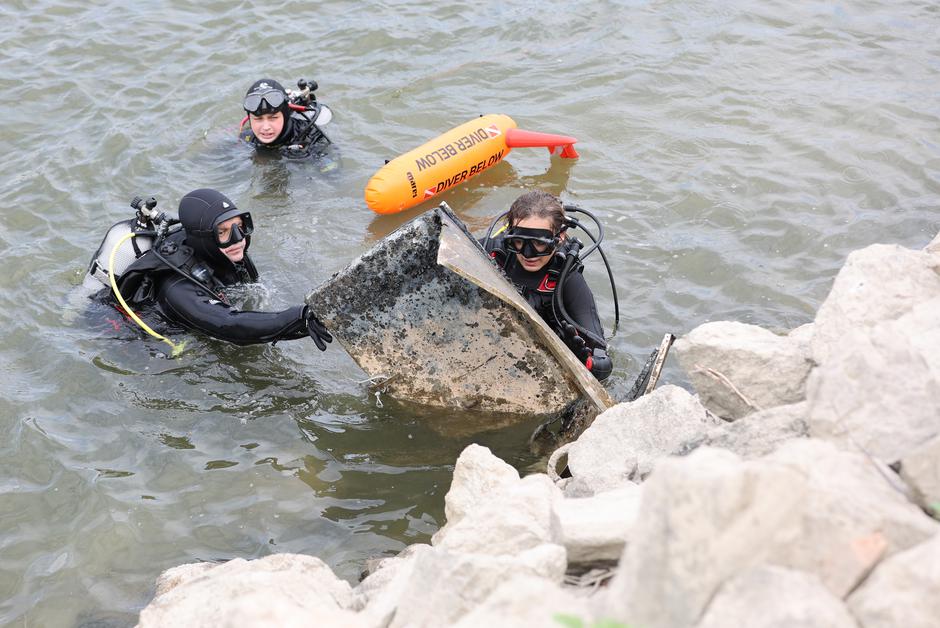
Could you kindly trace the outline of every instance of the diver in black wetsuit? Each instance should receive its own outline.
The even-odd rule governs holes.
[[[333,338],[304,304],[277,312],[240,311],[231,305],[225,295],[225,288],[257,280],[258,271],[247,253],[253,229],[251,214],[239,209],[223,194],[211,189],[198,189],[184,196],[179,204],[179,221],[183,228],[171,233],[126,268],[116,283],[127,304],[137,307],[153,306],[167,320],[219,339],[241,345],[297,339],[310,336],[321,351]]]
[[[298,93],[288,93],[280,83],[271,79],[259,79],[248,90],[242,104],[247,115],[239,134],[241,139],[253,145],[261,151],[275,152],[291,159],[302,159],[316,155],[323,155],[326,147],[332,142],[317,124],[329,119],[329,109],[318,103],[313,92],[317,86],[315,82],[299,81],[298,86],[303,86]]]
[[[509,210],[507,230],[501,235],[486,242],[486,250],[494,258],[527,301],[585,365],[600,382],[612,373],[612,363],[606,352],[603,331],[592,292],[581,273],[583,267],[578,267],[566,277],[562,299],[565,312],[587,332],[580,332],[565,319],[559,320],[553,301],[559,276],[565,264],[566,217],[563,206],[557,197],[542,191],[530,191],[516,199]]]

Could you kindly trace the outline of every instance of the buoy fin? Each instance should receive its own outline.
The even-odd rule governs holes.
[[[576,159],[579,155],[572,145],[578,141],[575,137],[522,130],[514,127],[505,131],[507,147],[512,148],[535,147],[546,147],[552,155],[558,154],[563,158]]]

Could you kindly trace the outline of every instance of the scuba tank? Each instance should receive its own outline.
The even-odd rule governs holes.
[[[155,211],[157,200],[151,196],[146,202],[136,196],[129,205],[137,211],[136,217],[116,223],[111,226],[91,260],[82,284],[89,287],[100,287],[95,282],[100,282],[101,286],[111,288],[110,277],[112,272],[118,279],[131,264],[146,253],[152,246],[157,233],[154,224],[154,219],[159,218]],[[112,254],[114,267],[111,268]],[[127,237],[133,233],[135,237]]]
[[[149,252],[166,262],[157,249],[170,232],[170,227],[180,221],[155,210],[158,201],[152,196],[146,202],[139,197],[134,197],[130,204],[137,212],[135,218],[116,223],[107,232],[99,248],[93,256],[83,282],[83,286],[96,287],[99,282],[110,290],[120,305],[119,311],[139,325],[145,332],[169,345],[172,350],[171,357],[177,357],[183,350],[186,343],[176,343],[151,329],[131,308],[124,299],[118,287],[119,280],[137,260]],[[171,265],[171,269],[182,272],[179,268]]]

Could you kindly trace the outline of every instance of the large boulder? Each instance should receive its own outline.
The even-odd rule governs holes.
[[[544,473],[528,476],[489,495],[487,499],[454,523],[448,522],[445,527],[432,541],[435,547],[454,552],[510,556],[555,540],[559,535],[559,525],[553,509],[554,502],[562,499],[561,491]]]
[[[413,628],[451,626],[483,602],[494,591],[502,587],[512,577],[528,575],[544,579],[557,584],[562,581],[566,568],[565,548],[557,545],[545,544],[511,556],[498,556],[483,554],[455,553],[440,548],[418,555],[390,628]]]
[[[188,626],[193,627],[283,626],[299,628],[314,625],[364,626],[363,619],[349,609],[352,601],[351,587],[348,583],[337,578],[326,564],[318,558],[302,555],[277,554],[256,560],[235,559],[220,565],[197,569],[175,568],[161,578],[160,593],[140,614],[138,627]]]
[[[585,498],[567,498],[554,502],[560,530],[559,542],[564,545],[567,551],[569,564],[586,563],[602,560],[618,560],[634,526],[639,508],[642,486],[628,483],[620,488]]]
[[[859,628],[843,602],[826,589],[815,575],[779,567],[762,565],[747,570],[724,583],[709,605],[697,628],[721,628],[736,627],[759,628]]]
[[[849,607],[863,628],[934,628],[940,620],[940,535],[935,535],[932,539],[889,558],[877,566],[866,582],[847,598]]]
[[[832,289],[817,313],[812,344],[813,357],[817,363],[824,364],[834,355],[842,354],[850,344],[847,337],[853,330],[869,328],[879,323],[898,319],[910,310],[914,304],[940,295],[940,276],[936,270],[940,260],[926,251],[916,251],[895,245],[876,244],[850,254],[835,280]]]
[[[845,334],[841,351],[831,353],[826,361],[813,371],[807,384],[810,432],[813,436],[835,441],[845,446],[858,447],[888,462],[896,462],[940,431],[940,295],[914,306],[899,318],[869,325]]]
[[[693,626],[719,586],[742,571],[761,564],[776,565],[816,574],[833,596],[844,597],[882,557],[910,547],[935,534],[939,526],[885,482],[880,472],[863,455],[842,451],[830,444],[806,438],[788,442],[770,456],[745,462],[728,451],[701,447],[688,457],[662,459],[644,485],[640,512],[616,574],[608,589],[601,615],[649,628]]]
[[[630,481],[641,481],[649,473],[657,459],[673,452],[684,443],[703,437],[707,429],[719,423],[717,419],[710,417],[704,407],[688,392],[676,386],[666,385],[630,403],[621,403],[599,415],[588,429],[568,448],[568,465],[573,479],[566,488],[566,494],[577,484],[579,494],[589,494],[617,488]]]
[[[494,455],[488,448],[472,443],[462,451],[455,464],[451,486],[445,497],[445,516],[448,524],[455,524],[476,506],[486,501],[494,492],[518,482],[520,478],[519,474],[513,467]]]
[[[707,446],[729,450],[746,459],[756,458],[770,453],[789,440],[808,436],[807,411],[806,401],[794,404],[780,406],[756,412],[734,422],[726,422],[710,429],[700,441],[686,443],[676,454],[683,455],[700,446]]]
[[[812,364],[809,354],[809,346],[801,333],[793,337],[777,335],[761,327],[735,322],[720,321],[701,325],[674,343],[680,364],[689,375],[703,405],[716,415],[729,420],[737,419],[754,411],[799,402],[805,398],[804,385]]]
[[[918,503],[936,518],[940,519],[940,436],[936,436],[914,450],[902,459],[900,474],[913,490]]]

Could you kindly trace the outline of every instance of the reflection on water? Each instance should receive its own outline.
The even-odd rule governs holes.
[[[94,306],[76,288],[107,227],[130,216],[129,199],[154,195],[168,211],[192,188],[216,187],[253,214],[252,256],[261,270],[263,291],[248,297],[273,310],[300,303],[310,290],[428,205],[395,216],[375,216],[364,207],[363,188],[382,163],[466,120],[492,111],[510,115],[522,127],[576,136],[579,161],[550,158],[544,149],[516,149],[499,165],[440,197],[478,234],[526,188],[543,188],[600,215],[623,312],[611,350],[616,367],[609,388],[624,395],[636,371],[667,330],[680,334],[705,321],[730,318],[783,330],[809,321],[848,252],[876,241],[921,248],[937,233],[940,186],[937,31],[940,14],[932,2],[870,0],[852,5],[739,0],[729,3],[601,0],[573,11],[567,2],[491,6],[444,3],[422,5],[285,2],[262,19],[238,3],[83,3],[72,0],[13,3],[1,25],[0,83],[12,101],[0,120],[0,235],[3,336],[0,347],[0,625],[133,625],[161,570],[187,562],[300,551],[321,557],[343,577],[355,582],[366,559],[427,539],[439,526],[454,460],[468,442],[480,442],[525,473],[542,467],[526,445],[539,420],[433,411],[375,394],[354,362],[335,346],[320,354],[308,340],[242,349],[185,332],[186,352],[170,361],[163,345]],[[328,128],[339,167],[261,159],[234,138],[245,87],[260,75],[313,78],[335,115]],[[603,266],[590,260],[585,270],[607,330],[612,328],[613,306]],[[663,379],[687,385],[671,362]]]

